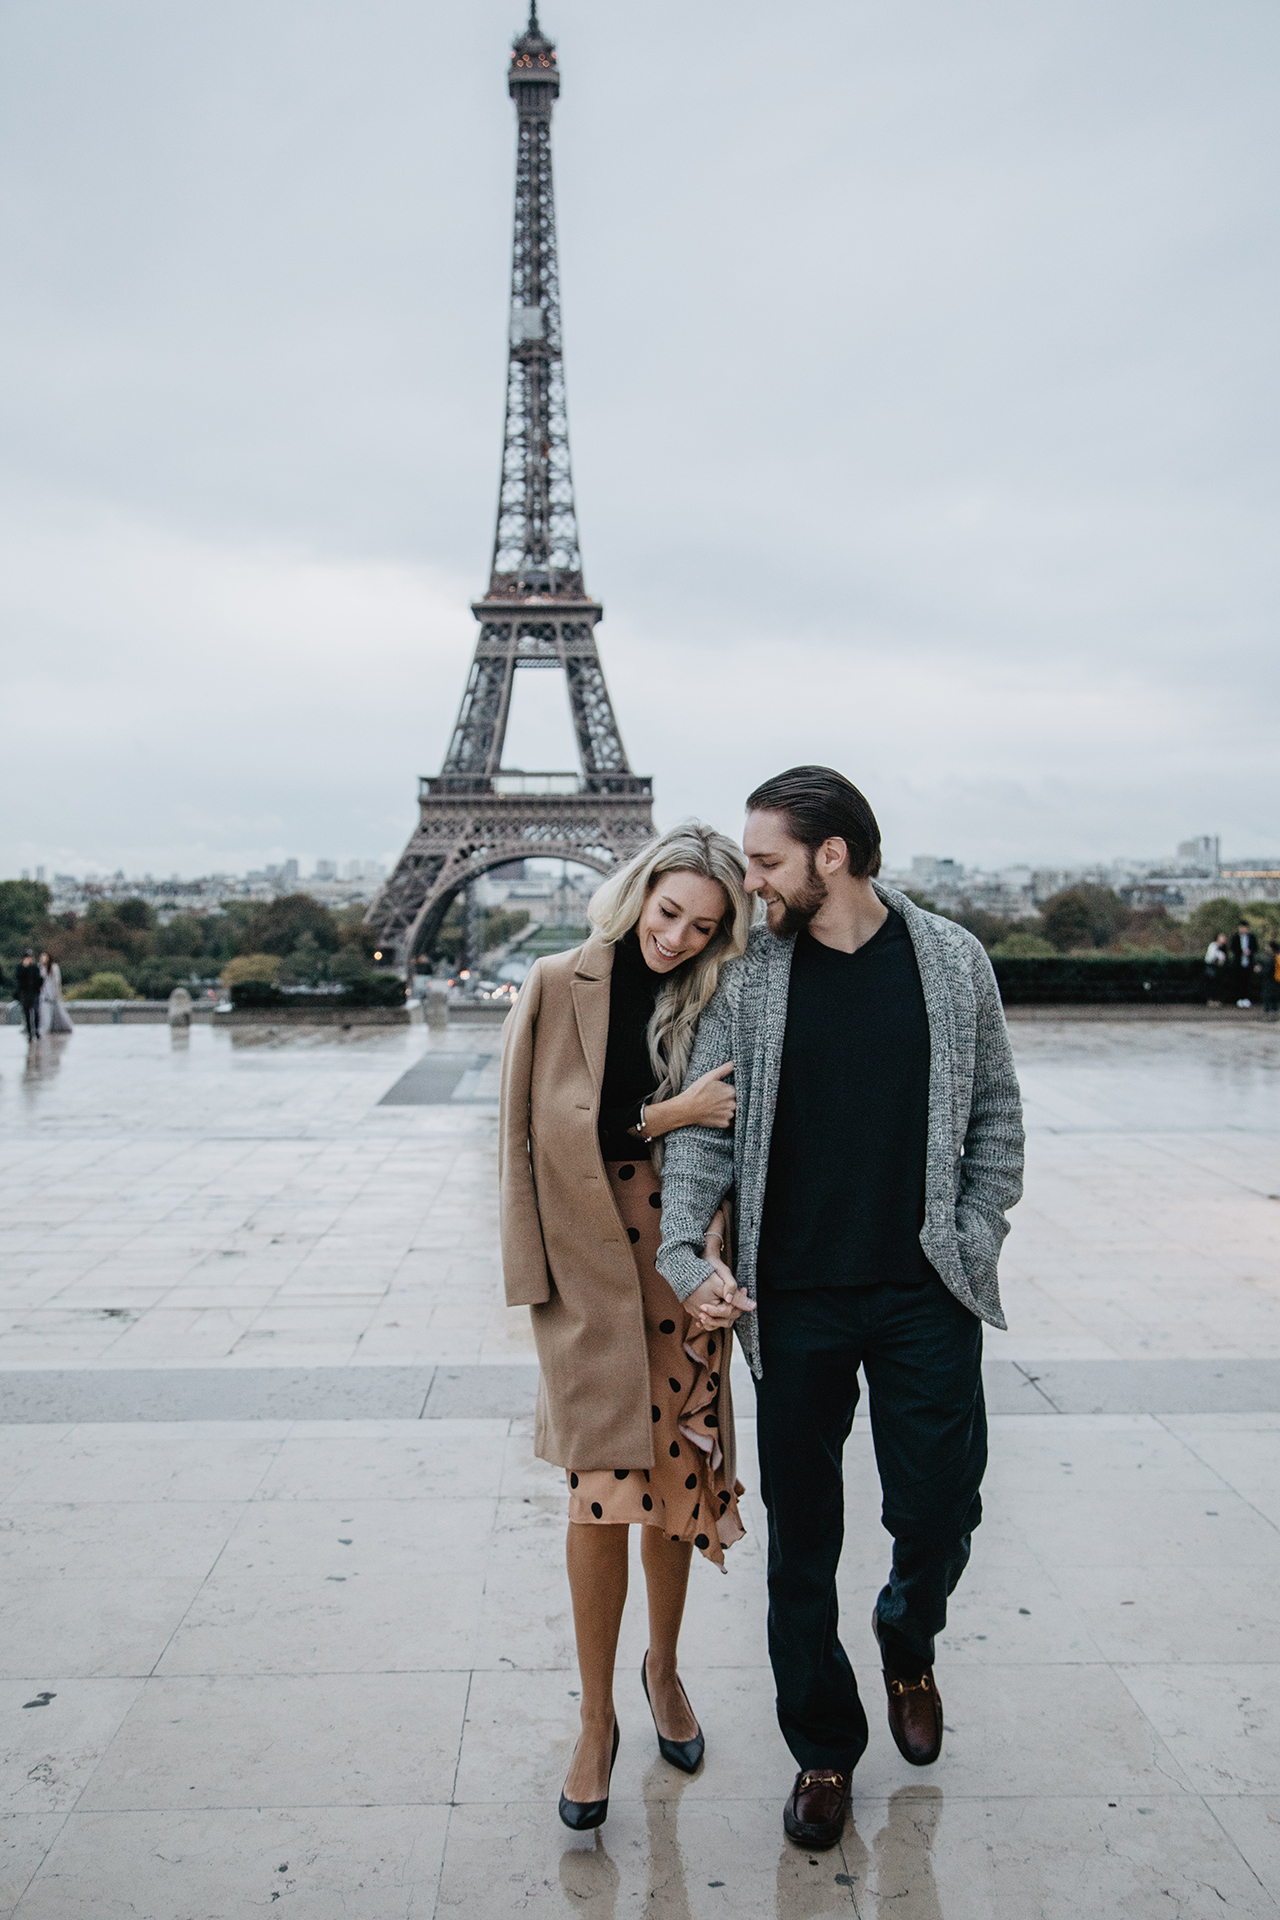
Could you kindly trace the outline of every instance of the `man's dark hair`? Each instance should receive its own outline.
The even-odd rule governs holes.
[[[875,877],[881,870],[880,828],[866,798],[846,777],[832,769],[819,766],[795,767],[761,784],[747,797],[746,810],[776,812],[786,817],[789,834],[812,852],[830,837],[843,838],[848,849],[850,874],[859,878]]]

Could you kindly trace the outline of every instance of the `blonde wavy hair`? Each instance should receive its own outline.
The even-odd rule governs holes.
[[[589,903],[588,918],[595,933],[613,945],[637,925],[650,892],[662,874],[689,872],[718,883],[726,894],[726,910],[714,934],[702,952],[666,977],[647,1030],[649,1054],[658,1082],[653,1099],[659,1101],[681,1090],[699,1018],[714,993],[723,964],[745,952],[754,908],[744,889],[745,858],[735,841],[702,822],[690,819],[658,837],[602,884]]]

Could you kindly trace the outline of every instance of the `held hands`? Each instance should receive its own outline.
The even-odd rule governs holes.
[[[719,1261],[711,1260],[715,1271],[683,1302],[692,1318],[696,1332],[711,1332],[719,1329],[727,1331],[743,1313],[755,1311],[755,1302],[751,1300],[745,1289],[739,1288],[731,1272]]]
[[[733,1088],[725,1084],[725,1076],[732,1072],[734,1063],[730,1061],[698,1078],[678,1096],[682,1110],[680,1125],[699,1125],[722,1129],[732,1127],[736,1111],[736,1096]]]
[[[755,1312],[755,1304],[744,1288],[739,1287],[732,1272],[719,1255],[723,1244],[724,1214],[718,1210],[709,1227],[704,1245],[704,1256],[713,1267],[713,1273],[684,1301],[698,1331],[709,1332],[718,1328],[727,1331],[744,1312]]]

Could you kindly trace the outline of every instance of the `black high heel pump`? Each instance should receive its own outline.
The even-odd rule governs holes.
[[[658,1728],[655,1714],[654,1721],[660,1755],[671,1764],[687,1774],[695,1773],[704,1756],[705,1742],[701,1729],[688,1741],[674,1741],[663,1736]],[[652,1714],[653,1710],[647,1682],[647,1651],[642,1660],[641,1673],[642,1686]],[[686,1704],[689,1699],[685,1693]],[[681,1681],[682,1694],[684,1689]]]
[[[577,1802],[568,1800],[562,1791],[559,1801],[559,1816],[564,1824],[572,1830],[581,1832],[596,1828],[603,1824],[607,1817],[609,1804],[608,1793],[602,1799],[590,1802]],[[615,1722],[609,1775],[610,1782],[619,1747],[620,1735],[619,1726],[615,1715]]]

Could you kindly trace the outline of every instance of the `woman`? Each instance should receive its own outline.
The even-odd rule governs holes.
[[[47,953],[42,953],[39,962],[42,978],[39,1017],[39,1029],[42,1036],[51,1033],[69,1034],[75,1029],[63,1003],[60,967]]]
[[[612,1692],[616,1647],[627,1586],[629,1526],[640,1523],[651,1641],[641,1673],[664,1758],[691,1773],[703,1757],[702,1734],[677,1675],[676,1650],[693,1547],[721,1566],[724,1548],[740,1537],[725,1332],[732,1283],[714,1277],[682,1306],[656,1270],[661,1201],[654,1146],[672,1129],[691,1124],[728,1127],[735,1113],[729,1061],[679,1092],[698,1021],[726,961],[744,952],[751,916],[738,846],[707,826],[690,822],[658,838],[598,890],[589,909],[593,935],[582,947],[536,962],[510,1018],[504,1044],[500,1154],[501,1229],[507,1301],[530,1306],[541,1371],[535,1437],[536,1454],[566,1470],[569,1487],[568,1565],[582,1686],[582,1731],[560,1801],[561,1818],[576,1831],[602,1824],[619,1737]],[[709,1247],[725,1233],[719,1215],[708,1234]]]
[[[1207,1002],[1208,1006],[1220,1006],[1223,981],[1228,960],[1226,937],[1224,933],[1219,933],[1211,940],[1204,957],[1205,979]]]

